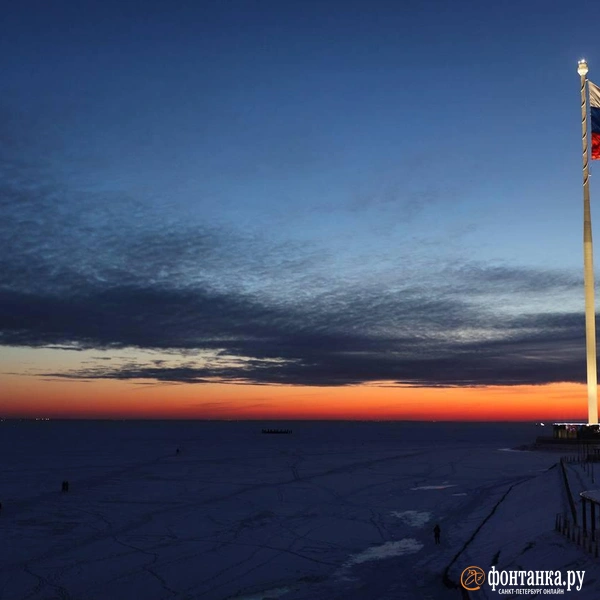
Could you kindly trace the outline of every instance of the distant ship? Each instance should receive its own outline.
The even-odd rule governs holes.
[[[290,434],[292,433],[292,429],[266,429],[262,428],[262,434]]]

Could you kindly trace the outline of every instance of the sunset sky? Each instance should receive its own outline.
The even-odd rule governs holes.
[[[588,58],[591,80],[600,83],[599,6],[598,0],[484,2],[480,0],[164,1],[22,1],[3,8],[0,41],[0,416],[87,417],[437,419],[569,419],[586,417],[580,120],[578,58]],[[595,185],[593,164],[591,192],[595,233],[600,236],[600,187]]]

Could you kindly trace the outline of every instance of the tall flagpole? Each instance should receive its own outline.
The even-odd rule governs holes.
[[[582,140],[584,220],[584,277],[585,299],[586,345],[587,369],[588,413],[588,424],[598,424],[597,391],[596,329],[595,321],[594,279],[593,264],[593,252],[589,184],[589,163],[586,90],[588,67],[585,60],[580,60],[578,64],[578,71],[581,81]]]

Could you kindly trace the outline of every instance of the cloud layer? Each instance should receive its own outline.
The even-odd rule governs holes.
[[[580,277],[558,270],[483,264],[469,259],[459,263],[421,260],[418,247],[411,253],[390,251],[379,263],[381,251],[362,263],[346,248],[283,238],[268,231],[258,234],[168,211],[120,194],[73,190],[57,183],[41,169],[19,159],[15,144],[3,158],[0,198],[0,344],[8,346],[115,350],[132,347],[181,357],[179,365],[164,361],[115,363],[99,358],[85,369],[45,373],[53,377],[96,379],[101,378],[201,383],[208,381],[329,386],[381,382],[426,386],[541,384],[560,381],[585,381],[583,312],[566,309],[580,300]]]

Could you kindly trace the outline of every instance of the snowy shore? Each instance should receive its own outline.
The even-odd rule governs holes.
[[[585,600],[599,597],[600,562],[554,530],[555,515],[568,509],[555,452],[510,450],[536,439],[536,427],[524,424],[379,423],[323,422],[275,423],[274,427],[293,427],[293,435],[261,436],[261,429],[270,423],[234,422],[5,422],[0,423],[0,450],[4,458],[0,483],[0,536],[0,599],[9,600],[58,598],[68,600],[193,598],[212,600],[436,599],[461,598],[460,592],[444,586],[444,572],[455,582],[468,565],[499,569],[585,570],[584,587],[565,596]],[[568,467],[575,493],[593,485],[584,471],[573,465]],[[470,597],[503,598],[484,586]],[[432,529],[439,522],[442,543],[435,546]],[[63,479],[71,482],[68,493],[60,492]]]

